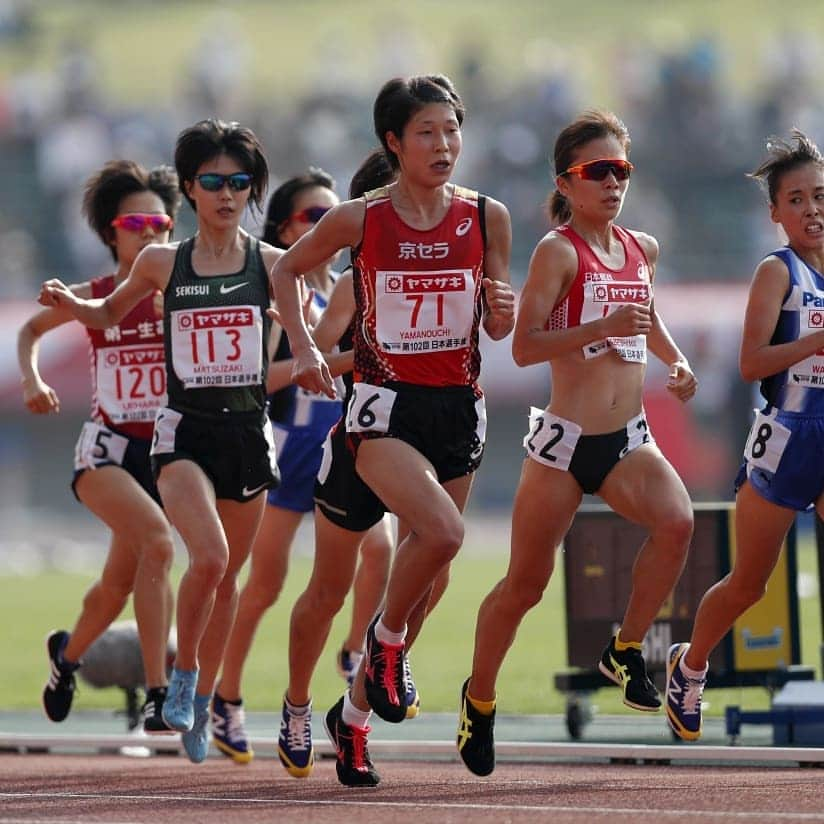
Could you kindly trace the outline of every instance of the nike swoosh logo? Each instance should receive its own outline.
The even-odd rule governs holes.
[[[249,497],[254,495],[262,490],[268,486],[268,482],[264,482],[264,483],[250,490],[244,485],[242,492],[243,497]]]
[[[228,294],[237,290],[248,284],[247,282],[243,282],[230,286],[225,285],[227,284],[222,283],[219,290],[221,294]]]

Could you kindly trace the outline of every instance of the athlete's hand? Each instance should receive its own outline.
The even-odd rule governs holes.
[[[43,306],[60,308],[69,307],[78,302],[77,298],[74,294],[63,282],[58,279],[50,279],[42,284],[38,298],[38,302]]]
[[[311,345],[297,353],[293,353],[294,362],[291,375],[292,382],[311,392],[324,394],[334,400],[337,395],[331,374],[328,365],[318,349]]]
[[[496,340],[506,336],[514,328],[515,318],[515,297],[513,289],[509,283],[485,277],[481,280],[489,313],[485,319],[484,326],[488,334]]]
[[[55,391],[41,380],[36,380],[33,382],[23,380],[23,400],[26,407],[34,414],[47,414],[51,412],[59,412],[60,408],[60,404],[59,399]]]
[[[668,391],[672,392],[680,401],[685,402],[692,398],[696,393],[698,386],[698,382],[691,369],[689,363],[685,360],[680,360],[671,364],[666,386]]]
[[[603,320],[604,337],[629,337],[637,335],[646,335],[652,329],[652,314],[649,306],[637,304],[626,304],[606,316]]]

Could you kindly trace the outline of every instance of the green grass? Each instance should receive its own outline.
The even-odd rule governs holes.
[[[47,673],[43,639],[49,629],[71,626],[93,575],[53,573],[31,576],[0,577],[0,624],[5,628],[0,640],[0,709],[29,709],[39,707],[41,690]],[[505,571],[506,557],[464,553],[454,563],[451,584],[442,601],[425,626],[412,656],[414,673],[426,710],[450,712],[456,709],[458,689],[470,669],[476,612],[481,599]],[[527,714],[561,713],[565,707],[565,696],[554,689],[553,674],[567,669],[562,575],[556,573],[541,604],[527,615],[505,662],[498,685],[502,711]],[[302,556],[294,560],[282,597],[264,618],[247,665],[244,684],[244,699],[251,710],[278,710],[286,683],[287,627],[292,604],[305,585],[312,561]],[[342,683],[334,670],[334,652],[343,638],[350,611],[348,602],[337,620],[317,670],[313,693],[317,707],[329,706],[340,695]],[[802,662],[820,669],[819,647],[821,640],[818,597],[800,599]],[[726,705],[737,704],[752,710],[769,707],[769,697],[764,689],[707,690],[710,714],[721,714]],[[122,699],[116,690],[96,690],[82,684],[76,708],[119,708]],[[624,711],[615,688],[600,690],[593,699],[600,712]],[[799,550],[799,571],[815,575],[816,554],[811,541],[802,541]]]

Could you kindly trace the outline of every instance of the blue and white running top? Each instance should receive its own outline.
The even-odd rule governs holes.
[[[789,272],[789,285],[771,341],[772,345],[790,342],[824,330],[824,276],[809,266],[790,247],[784,247],[770,254],[785,262]],[[782,410],[812,415],[824,415],[824,348],[784,370],[766,378],[761,382],[760,393],[770,405]]]

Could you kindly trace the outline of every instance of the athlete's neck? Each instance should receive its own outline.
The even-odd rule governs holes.
[[[395,209],[407,223],[416,228],[425,230],[438,224],[443,218],[451,203],[455,185],[448,183],[433,188],[419,185],[406,179],[401,173],[395,185],[390,187],[390,196]]]
[[[824,249],[800,249],[792,243],[787,244],[800,259],[810,267],[820,274],[824,274]]]
[[[611,254],[621,244],[613,232],[613,221],[594,223],[574,215],[568,224],[594,251],[601,251],[605,254]]]
[[[325,298],[330,294],[334,283],[332,277],[331,261],[327,261],[325,264],[305,274],[304,279],[307,285],[312,288],[320,295]]]
[[[195,236],[195,247],[200,255],[214,258],[216,260],[246,249],[245,248],[247,234],[241,229],[235,228],[228,230],[214,230],[204,226],[200,226]]]

